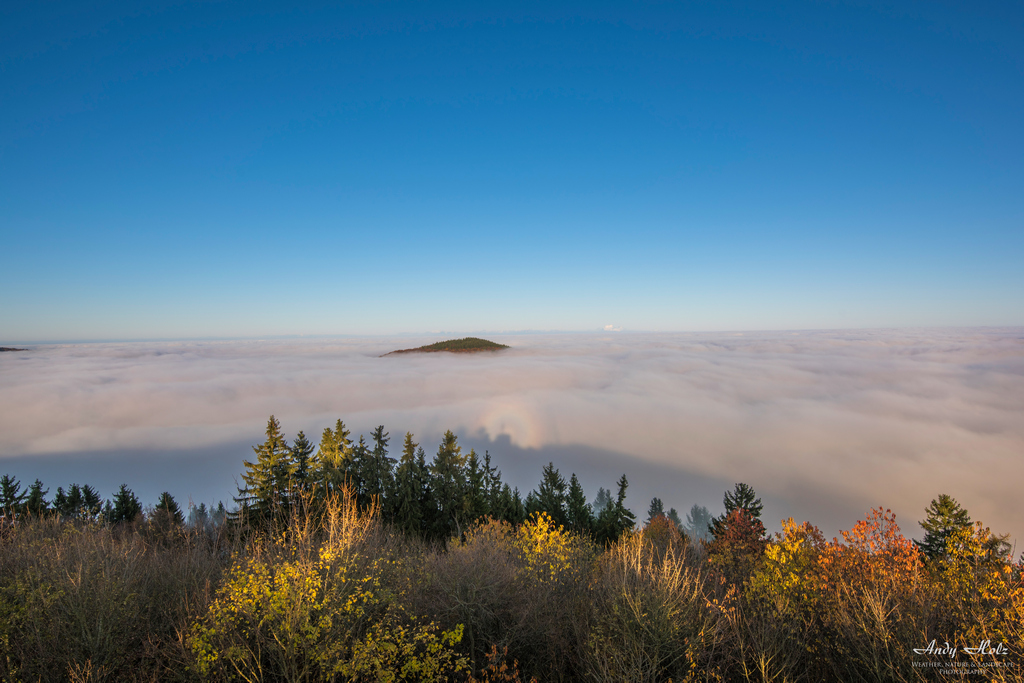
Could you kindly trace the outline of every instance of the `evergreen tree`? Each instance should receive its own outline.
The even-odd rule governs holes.
[[[349,438],[351,433],[346,427],[343,421],[338,418],[334,430],[325,427],[322,436],[316,462],[318,469],[314,476],[323,493],[340,489],[349,478],[352,465],[352,444]]]
[[[108,518],[109,522],[114,524],[121,523],[131,523],[141,514],[142,510],[141,503],[132,491],[123,483],[119,490],[114,496],[112,509]]]
[[[675,508],[671,508],[665,516],[675,527],[679,532],[685,536],[685,531],[683,523],[678,514]]]
[[[434,520],[433,537],[445,540],[453,535],[461,535],[464,524],[462,513],[462,499],[466,488],[465,461],[455,435],[449,429],[445,434],[430,468],[430,487],[436,509],[436,516]]]
[[[570,479],[566,505],[569,528],[578,533],[587,535],[592,532],[594,521],[591,506],[587,502],[583,488],[574,472]]]
[[[685,527],[686,532],[695,540],[708,541],[711,537],[711,525],[714,519],[706,507],[694,504],[687,516]]]
[[[28,492],[21,491],[21,484],[14,477],[5,474],[0,479],[0,513],[12,517],[16,514],[22,512],[24,502],[28,496]]]
[[[181,526],[184,521],[183,515],[178,504],[170,493],[165,491],[159,496],[157,504],[154,509],[157,520],[161,523],[176,526]]]
[[[621,535],[635,526],[635,516],[624,504],[628,482],[624,473],[618,482],[618,492],[615,502],[605,507],[597,519],[595,533],[596,540],[600,543],[605,545],[613,542],[618,539]]]
[[[463,501],[463,512],[466,522],[471,523],[490,514],[490,507],[488,503],[488,491],[487,474],[474,449],[471,449],[466,462],[466,489]]]
[[[393,509],[393,521],[396,527],[407,534],[420,536],[423,532],[422,485],[420,478],[421,474],[417,465],[416,454],[417,445],[413,440],[413,434],[406,432],[401,458],[396,473],[396,488]]]
[[[726,491],[723,500],[725,512],[721,517],[714,518],[711,523],[711,534],[717,537],[725,530],[722,525],[728,516],[735,510],[746,510],[751,517],[759,520],[762,509],[761,501],[750,486],[744,483],[736,483],[733,492]]]
[[[663,503],[661,499],[657,497],[653,497],[648,512],[647,524],[649,524],[655,519],[660,516],[664,516],[664,512]]]
[[[41,481],[37,478],[30,487],[25,505],[26,511],[30,514],[37,515],[41,515],[49,509],[49,505],[45,497],[48,493],[49,489],[43,490]]]
[[[483,467],[483,483],[486,493],[488,510],[490,515],[496,518],[501,518],[496,512],[497,506],[500,500],[502,489],[501,472],[491,464],[491,457],[486,449]]]
[[[393,472],[395,460],[389,457],[387,447],[390,439],[382,424],[376,428],[373,433],[374,449],[366,456],[363,479],[364,493],[368,502],[376,499],[383,513],[390,513],[390,505],[388,498],[392,495],[394,488],[394,476]]]
[[[99,494],[98,490],[88,485],[83,485],[81,488],[82,514],[87,517],[93,519],[99,517],[102,511],[103,501]]]
[[[314,445],[310,443],[304,432],[300,430],[293,441],[290,451],[290,458],[293,469],[291,480],[291,490],[290,497],[293,501],[310,492],[314,483],[315,474],[318,469],[313,453],[315,449]]]
[[[273,415],[269,417],[266,432],[266,442],[252,448],[257,457],[255,462],[243,461],[246,470],[242,475],[244,486],[239,489],[239,496],[234,499],[241,507],[240,514],[247,515],[249,523],[258,523],[273,518],[287,502],[287,493],[292,472],[291,451],[280,428],[280,424]]]
[[[542,470],[542,479],[537,491],[528,497],[527,508],[528,515],[540,511],[547,513],[558,526],[567,526],[568,522],[566,507],[566,481],[550,461]]]
[[[188,520],[188,526],[194,529],[201,530],[205,530],[209,522],[209,513],[205,504],[201,502],[199,506],[190,506],[190,510]]]
[[[922,552],[931,560],[944,559],[947,555],[947,541],[956,531],[972,528],[972,521],[968,513],[957,501],[947,494],[941,494],[937,499],[933,499],[930,504],[925,510],[927,518],[919,523],[926,533],[923,540],[919,542],[915,541]]]
[[[612,505],[613,501],[610,490],[608,490],[600,486],[593,504],[593,512],[595,516],[599,516],[607,507]]]

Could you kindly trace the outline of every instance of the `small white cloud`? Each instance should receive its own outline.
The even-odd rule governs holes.
[[[623,328],[620,326],[616,326],[613,324],[608,324],[603,327],[604,331],[616,331],[614,332],[622,331]]]

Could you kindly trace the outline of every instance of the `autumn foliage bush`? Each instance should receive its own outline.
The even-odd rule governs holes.
[[[443,545],[412,539],[384,525],[373,508],[361,509],[348,494],[292,508],[290,521],[241,534],[220,535],[144,523],[115,526],[31,517],[5,532],[0,548],[0,681],[531,681],[948,681],[913,652],[933,641],[977,645],[986,639],[1006,647],[1016,667],[989,669],[978,680],[1020,681],[1024,641],[1024,584],[1020,562],[1014,564],[992,532],[978,523],[956,529],[947,536],[945,551],[928,558],[904,535],[890,510],[876,509],[830,542],[812,524],[784,520],[781,532],[769,538],[757,519],[740,508],[723,517],[715,540],[697,545],[662,515],[605,547],[537,512],[520,525],[483,518]],[[984,663],[993,657],[961,652],[960,661]]]

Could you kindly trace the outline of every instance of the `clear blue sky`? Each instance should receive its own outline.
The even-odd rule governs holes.
[[[1024,321],[1024,7],[1020,2],[918,3],[510,3],[515,9],[436,3],[311,4],[302,9],[259,3],[57,3],[8,1],[0,4],[0,341],[545,329],[590,330],[609,323],[644,330],[813,328],[912,325],[1021,325]]]

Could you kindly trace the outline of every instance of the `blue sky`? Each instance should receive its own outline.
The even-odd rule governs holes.
[[[631,330],[696,330],[1024,324],[1024,11],[1019,3],[710,3],[602,4],[514,3],[515,9],[436,3],[373,3],[295,7],[254,3],[5,3],[0,9],[0,336],[6,342],[79,339],[599,329],[609,323]]]

